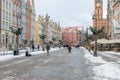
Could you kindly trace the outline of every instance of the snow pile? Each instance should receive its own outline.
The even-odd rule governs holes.
[[[120,52],[116,52],[110,51],[104,51],[101,53],[107,54],[111,54],[120,55]]]
[[[119,74],[120,75],[120,70],[117,64],[113,64],[113,63],[102,64],[104,65],[98,66],[94,68],[93,71],[95,72],[96,75],[95,75],[96,77],[94,77],[95,80],[98,78],[99,78],[99,80],[107,79],[106,80],[120,80]],[[101,78],[101,79],[100,79]]]
[[[84,57],[89,61],[95,63],[93,70],[95,76],[94,77],[93,76],[94,80],[120,80],[120,76],[119,78],[120,73],[120,69],[119,64],[111,62],[104,61],[102,58],[103,57],[95,57],[86,50],[85,51],[85,56]],[[99,66],[95,64],[100,63]]]
[[[7,55],[5,56],[0,56],[0,61],[6,61],[12,58],[14,56],[12,55]]]
[[[13,55],[13,51],[5,51],[9,54],[4,55],[0,55],[0,61],[7,61],[11,59],[18,58],[25,56],[25,54],[26,50],[20,50],[20,55],[15,56]],[[48,52],[46,50],[44,51],[40,51],[28,52],[32,55],[37,55],[42,54]],[[63,49],[61,48],[52,48],[51,47],[50,52],[56,51],[60,49]],[[11,55],[11,53],[12,53],[12,54]]]
[[[86,50],[85,52],[85,56],[84,57],[88,60],[95,63],[108,63],[101,58],[103,57],[98,56],[100,57],[95,57]]]
[[[84,47],[80,47],[80,49],[82,49],[86,50],[86,48]]]
[[[32,55],[36,55],[46,53],[46,51],[36,51],[32,52],[28,52]]]
[[[105,55],[110,57],[113,56],[111,57],[115,56],[119,56],[120,58],[120,52],[107,51],[102,51],[104,52],[99,52],[100,54]]]
[[[0,61],[7,61],[11,59],[16,58],[23,57],[25,55],[22,54],[18,56],[10,55],[0,56]]]
[[[35,55],[46,53],[48,51],[44,50],[46,51],[38,51],[30,52],[30,54]],[[52,48],[51,47],[50,52],[56,51],[60,49],[63,49],[61,48]]]
[[[50,52],[59,50],[60,49],[64,49],[62,48],[52,48],[51,47]]]

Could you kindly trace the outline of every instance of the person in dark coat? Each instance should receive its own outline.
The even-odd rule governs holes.
[[[47,54],[48,57],[49,55],[50,45],[48,43],[46,46]]]
[[[34,45],[32,45],[32,49],[34,52]]]
[[[70,54],[72,49],[71,45],[68,45],[68,51]]]
[[[29,56],[27,57],[32,56],[31,53],[30,55],[28,51],[26,51],[26,56]]]
[[[38,44],[38,51],[40,47]]]

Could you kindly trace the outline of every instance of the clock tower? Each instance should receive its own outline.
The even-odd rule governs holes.
[[[95,14],[97,19],[102,19],[103,17],[103,1],[101,0],[95,0],[95,8],[94,6],[95,10]]]
[[[99,29],[103,27],[104,27],[104,31],[107,33],[108,33],[107,20],[108,19],[103,18],[103,0],[94,0],[94,10],[93,23],[93,27],[97,28],[98,29]],[[105,37],[105,36],[104,35],[104,37]]]

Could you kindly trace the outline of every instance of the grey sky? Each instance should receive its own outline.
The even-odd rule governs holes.
[[[53,21],[57,22],[60,21],[61,26],[65,27],[68,26],[81,26],[90,27],[88,26],[92,25],[92,17],[94,6],[94,0],[35,0],[35,5],[37,17],[38,15],[42,15],[45,16],[46,12],[47,13],[52,17],[50,18],[54,20]],[[106,1],[108,0],[102,0],[105,2],[104,5],[105,6],[104,11],[104,18],[106,14]]]

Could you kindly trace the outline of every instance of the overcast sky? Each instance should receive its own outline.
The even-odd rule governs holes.
[[[57,22],[59,21],[62,27],[73,26],[81,26],[90,27],[88,26],[92,25],[92,16],[94,9],[94,0],[35,0],[35,4],[36,14],[38,18],[38,15],[42,15],[45,16],[47,12],[50,17],[51,15],[51,19],[53,19],[53,21]],[[103,0],[104,2],[104,18],[106,15],[106,6],[107,0]]]

